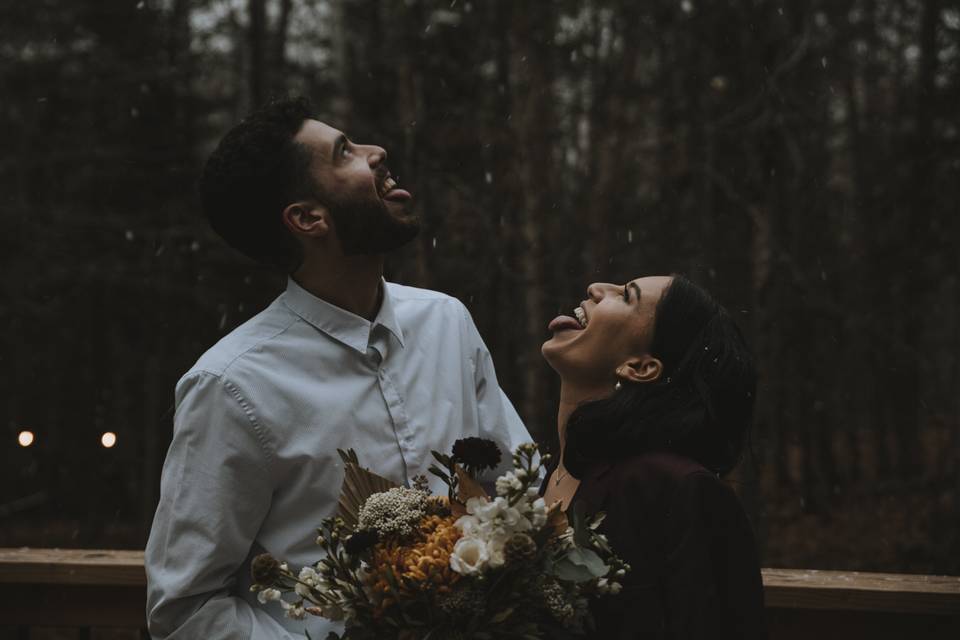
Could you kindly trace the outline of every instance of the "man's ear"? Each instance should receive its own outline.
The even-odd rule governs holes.
[[[654,382],[660,378],[663,372],[663,363],[658,359],[651,355],[647,354],[640,357],[631,359],[621,365],[617,370],[617,376],[621,379],[627,382],[638,383],[647,383]]]
[[[326,208],[316,203],[299,201],[289,205],[282,211],[282,220],[291,233],[297,236],[324,237],[330,233],[331,221],[329,212]]]

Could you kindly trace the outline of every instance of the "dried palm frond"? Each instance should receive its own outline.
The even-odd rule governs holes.
[[[459,465],[455,465],[455,470],[458,480],[458,492],[457,497],[464,505],[471,498],[477,497],[489,499],[489,497],[486,492],[476,480]]]
[[[450,508],[451,512],[454,516],[459,517],[467,513],[465,505],[469,499],[475,497],[489,499],[487,493],[477,481],[459,465],[454,465],[454,470],[457,480],[457,493],[456,498],[450,501]]]
[[[344,477],[338,501],[338,515],[350,528],[355,528],[358,523],[360,509],[369,496],[400,486],[399,485],[360,466],[356,453],[352,449],[347,451],[337,450],[344,463]]]

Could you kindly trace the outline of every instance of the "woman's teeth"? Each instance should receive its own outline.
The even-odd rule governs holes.
[[[395,181],[393,177],[389,177],[383,182],[380,195],[383,196],[397,186],[396,179]]]
[[[587,324],[587,319],[584,310],[580,307],[576,307],[574,310],[574,316],[583,328],[586,328]]]

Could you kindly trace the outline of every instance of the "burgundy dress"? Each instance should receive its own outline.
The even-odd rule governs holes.
[[[735,493],[715,475],[691,459],[657,451],[593,466],[586,472],[569,508],[582,508],[589,516],[603,510],[607,516],[600,528],[618,554],[633,568],[624,579],[622,593],[601,598],[590,605],[597,628],[590,638],[610,640],[721,638],[766,638],[762,582],[752,528]]]

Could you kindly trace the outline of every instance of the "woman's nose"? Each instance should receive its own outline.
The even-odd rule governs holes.
[[[610,291],[616,288],[615,285],[608,283],[593,283],[588,286],[587,293],[589,298],[595,301],[599,301]]]

